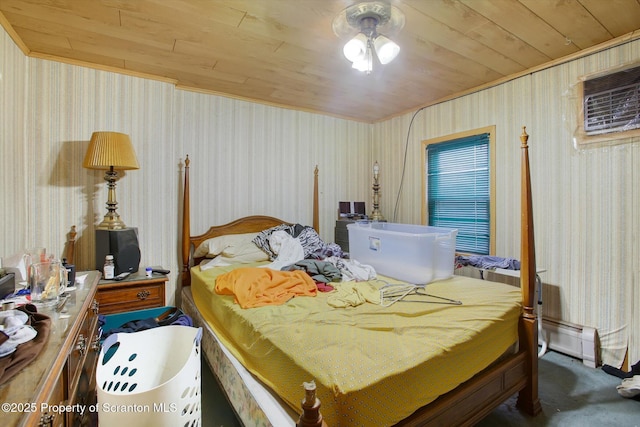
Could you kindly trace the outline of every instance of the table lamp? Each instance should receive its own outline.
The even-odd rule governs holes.
[[[84,168],[91,169],[106,170],[105,176],[105,180],[108,184],[108,196],[107,207],[108,211],[103,220],[96,228],[110,230],[118,230],[127,228],[117,212],[117,204],[115,192],[116,183],[118,176],[117,170],[128,170],[139,169],[139,165],[134,151],[129,136],[123,133],[106,131],[93,132],[83,163]]]
[[[379,172],[380,170],[378,162],[376,161],[373,167],[373,176],[374,180],[373,187],[373,210],[370,219],[374,221],[384,221],[384,218],[381,213],[379,209],[379,203],[380,199],[379,192],[380,187],[379,182]]]

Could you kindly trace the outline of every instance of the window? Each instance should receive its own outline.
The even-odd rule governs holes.
[[[640,65],[607,74],[585,78],[581,86],[581,94],[578,98],[582,100],[577,136],[578,145],[609,141],[614,141],[618,143],[626,142],[625,138],[640,136]]]
[[[488,255],[494,253],[494,210],[492,177],[493,169],[492,153],[494,129],[489,128],[473,132],[425,142],[425,173],[426,221],[428,225],[458,229],[455,249],[459,252]]]

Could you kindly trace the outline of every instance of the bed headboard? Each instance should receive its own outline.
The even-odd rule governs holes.
[[[257,232],[285,223],[291,224],[291,222],[268,216],[259,215],[244,217],[223,225],[213,226],[203,234],[192,236],[190,228],[190,190],[189,177],[190,159],[186,155],[184,170],[183,220],[182,229],[182,286],[190,286],[190,275],[189,270],[191,266],[199,263],[201,259],[192,259],[192,251],[207,239],[223,235]],[[313,199],[313,219],[312,224],[314,229],[319,233],[319,213],[318,190],[318,167],[316,166],[314,170]]]

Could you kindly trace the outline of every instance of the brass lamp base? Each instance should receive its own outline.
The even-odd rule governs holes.
[[[96,229],[107,230],[116,230],[125,229],[126,227],[125,223],[121,220],[118,214],[114,212],[110,212],[106,214],[102,222],[97,225]]]
[[[384,221],[384,218],[379,209],[379,201],[380,197],[379,192],[380,186],[378,181],[377,170],[374,166],[374,173],[373,196],[373,210],[369,218],[370,220],[377,221]],[[377,167],[377,161],[376,164]]]
[[[104,178],[108,185],[108,194],[107,209],[108,211],[103,220],[95,229],[108,230],[118,230],[126,228],[126,226],[117,212],[117,204],[115,192],[117,177],[117,172],[111,167],[109,171],[107,171]]]
[[[374,210],[370,216],[369,219],[373,221],[384,221],[384,218],[380,211],[376,209],[374,209]]]

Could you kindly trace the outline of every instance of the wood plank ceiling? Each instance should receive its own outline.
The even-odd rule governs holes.
[[[333,17],[357,0],[0,0],[0,22],[26,55],[170,81],[178,87],[368,122],[383,120],[491,83],[501,81],[595,46],[638,38],[640,23],[640,0],[391,0],[406,15],[405,29],[390,37],[402,47],[399,56],[388,65],[376,64],[370,76],[353,69],[342,53],[343,42],[332,31]]]

